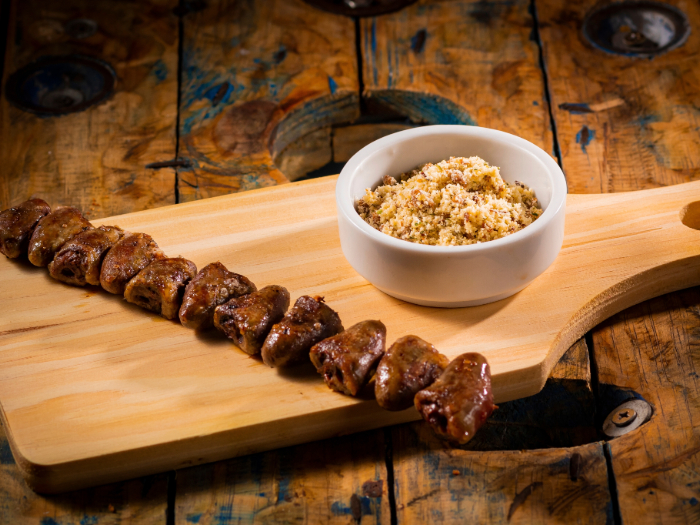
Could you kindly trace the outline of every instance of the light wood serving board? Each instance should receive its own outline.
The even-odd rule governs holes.
[[[54,493],[417,419],[414,409],[396,413],[382,411],[373,400],[358,400],[330,391],[310,365],[283,373],[248,356],[217,333],[198,334],[174,322],[164,320],[97,289],[76,288],[51,280],[46,270],[3,258],[0,262],[0,398],[4,423],[16,460],[32,489]],[[294,299],[303,294],[320,294],[338,311],[346,327],[365,319],[381,319],[388,327],[388,343],[405,334],[418,334],[451,358],[466,351],[482,352],[491,364],[496,402],[532,395],[541,389],[553,365],[573,342],[601,320],[633,304],[664,293],[700,284],[700,232],[682,223],[700,228],[700,182],[630,193],[568,196],[565,242],[557,261],[525,290],[508,299],[480,307],[451,309],[421,307],[401,302],[378,291],[351,268],[342,255],[337,232],[333,177],[210,199],[95,221],[151,234],[168,255],[183,255],[201,267],[218,259],[233,270],[248,276],[259,286],[284,284]]]

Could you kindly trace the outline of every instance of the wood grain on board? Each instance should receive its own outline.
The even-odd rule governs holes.
[[[360,46],[362,51],[364,95],[385,105],[417,122],[433,124],[469,124],[498,129],[521,136],[552,154],[552,137],[537,44],[532,38],[533,20],[529,13],[530,1],[490,2],[471,0],[452,0],[437,2],[422,0],[391,14],[361,20]]]
[[[208,3],[203,9],[187,14],[183,20],[183,61],[180,114],[180,156],[190,161],[191,167],[178,170],[180,201],[187,201],[278,184],[289,181],[272,160],[289,145],[305,135],[336,123],[351,121],[359,116],[357,65],[353,19],[323,12],[299,0],[277,0],[265,2],[222,0]]]
[[[52,280],[44,270],[4,259],[0,264],[0,280],[6,284],[1,306],[9,313],[0,320],[0,399],[14,453],[33,487],[45,491],[55,491],[231,457],[417,419],[415,411],[384,412],[371,400],[353,399],[328,390],[311,366],[290,370],[271,370],[214,333],[200,335],[98,290],[74,288]],[[700,282],[700,232],[681,223],[680,212],[689,201],[700,200],[700,182],[639,193],[569,196],[565,242],[557,261],[525,290],[508,299],[479,307],[460,309],[436,309],[411,305],[382,294],[350,268],[339,247],[334,196],[335,178],[325,178],[132,214],[107,220],[130,230],[150,233],[167,253],[187,256],[200,267],[217,259],[261,285],[282,284],[290,290],[293,299],[303,294],[322,294],[348,326],[366,318],[379,318],[387,325],[389,341],[409,333],[419,334],[451,358],[468,350],[484,353],[491,365],[496,402],[532,395],[542,388],[549,372],[569,346],[595,324],[626,307],[654,296]]]
[[[0,103],[0,160],[3,172],[0,182],[0,210],[39,195],[53,205],[72,205],[80,208],[91,218],[125,213],[174,203],[175,171],[171,168],[154,171],[145,167],[152,162],[173,159],[176,149],[175,134],[177,107],[178,32],[177,18],[171,11],[177,4],[176,0],[97,2],[89,0],[68,0],[60,2],[30,0],[12,2],[3,82],[16,70],[43,56],[80,54],[98,58],[110,64],[117,76],[114,93],[106,100],[81,112],[55,117],[43,117],[18,109],[3,97]],[[97,32],[85,38],[76,38],[66,31],[66,24],[75,19],[88,19],[97,24]]]
[[[175,524],[217,525],[223,523],[321,523],[330,525],[357,522],[379,525],[391,523],[391,516],[385,456],[384,431],[376,430],[273,451],[177,471],[177,498],[175,504]]]
[[[605,322],[593,332],[594,353],[600,387],[599,396],[613,401],[612,406],[604,407],[602,417],[625,400],[640,396],[653,406],[652,419],[638,429],[608,443],[622,521],[626,523],[697,523],[700,511],[700,289],[694,288],[682,292],[663,296],[628,310]]]
[[[597,49],[584,38],[581,29],[583,21],[590,10],[600,4],[594,0],[575,0],[569,1],[543,0],[536,3],[553,111],[565,174],[572,193],[598,193],[634,190],[676,184],[700,178],[700,111],[697,94],[700,89],[700,34],[692,29],[686,44],[665,54],[649,59],[610,54]],[[700,4],[687,0],[670,0],[666,2],[679,8],[686,14],[693,29],[700,23]]]

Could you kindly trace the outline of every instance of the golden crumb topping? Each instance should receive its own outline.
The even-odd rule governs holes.
[[[373,191],[368,188],[365,195],[355,205],[362,219],[379,231],[400,239],[427,245],[453,246],[474,244],[497,239],[520,230],[538,218],[543,212],[532,190],[517,180],[513,186],[502,179],[497,167],[491,166],[478,156],[468,157],[453,157],[435,164],[430,163],[396,178],[385,175],[381,185]]]

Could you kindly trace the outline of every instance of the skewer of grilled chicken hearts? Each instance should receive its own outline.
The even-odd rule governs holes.
[[[28,253],[29,241],[39,220],[51,212],[50,206],[46,202],[41,199],[30,199],[6,210],[0,212],[0,252],[9,258],[17,258]]]
[[[272,367],[279,367],[290,366],[308,359],[308,353],[312,346],[326,338],[334,335],[343,331],[342,323],[337,313],[325,304],[322,297],[301,296],[280,322],[273,326],[262,347],[261,352],[264,363]]]
[[[217,328],[249,355],[255,355],[259,354],[266,338],[273,326],[282,320],[289,306],[290,300],[289,292],[282,286],[273,285],[267,286],[256,292],[233,299],[226,303],[217,307],[214,316],[214,323]]]
[[[125,234],[121,228],[114,226],[101,226],[78,234],[66,243],[58,252],[48,267],[50,275],[59,281],[78,286],[85,286],[86,284],[99,285],[101,268],[103,260],[109,250]]]
[[[46,266],[53,260],[55,255],[65,243],[79,233],[94,228],[78,209],[71,207],[60,207],[39,220],[29,241],[28,256],[29,261],[36,266]]]
[[[124,295],[127,301],[159,314],[168,319],[176,319],[181,305],[182,298],[186,285],[196,274],[197,270],[195,264],[181,257],[175,258],[165,258],[156,260],[142,270],[127,284]]]
[[[187,286],[179,313],[179,317],[183,326],[198,330],[204,330],[212,327],[214,322],[214,312],[216,308],[230,300],[256,291],[257,289],[254,283],[244,276],[230,271],[220,262],[214,262],[202,268]]]

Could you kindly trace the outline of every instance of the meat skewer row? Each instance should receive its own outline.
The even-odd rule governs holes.
[[[186,285],[196,275],[197,271],[195,264],[179,256],[178,258],[166,258],[155,260],[138,273],[126,286],[124,296],[127,301],[159,314],[168,319],[177,319]]]
[[[272,285],[255,292],[235,298],[224,304],[216,307],[214,315],[214,325],[245,352],[250,355],[255,355],[259,354],[266,338],[274,325],[282,320],[290,304],[290,295],[285,287]]]
[[[39,220],[51,212],[51,208],[44,200],[36,198],[26,201],[16,206],[0,212],[0,252],[9,258],[17,258],[21,255],[27,253],[30,239]]]
[[[354,396],[368,383],[386,349],[386,327],[381,321],[367,320],[356,324],[341,333],[323,340],[312,347],[310,353],[310,359],[331,390]]]
[[[100,227],[85,231],[76,235],[61,248],[48,266],[49,272],[52,277],[60,281],[77,286],[84,286],[88,284],[100,286],[100,273],[103,260],[110,248],[121,239],[124,233],[121,228],[114,226],[100,226]]]
[[[179,317],[183,326],[198,330],[204,330],[212,327],[214,323],[214,310],[219,306],[234,298],[246,295],[257,291],[256,286],[246,277],[230,271],[221,262],[214,262],[201,269],[187,286],[179,313]]]
[[[342,332],[344,328],[337,313],[325,304],[323,298],[318,296],[312,297],[304,295],[298,298],[294,305],[279,323],[274,325],[264,342],[261,351],[263,362],[271,367],[279,367],[290,366],[308,359],[309,352],[312,346],[326,338]]]
[[[100,276],[100,285],[108,292],[118,295],[123,295],[129,281],[156,259],[164,259],[165,255],[154,240],[148,235],[144,233],[126,233],[109,251],[103,261]]]
[[[78,209],[71,207],[60,207],[39,220],[30,239],[28,249],[28,260],[36,266],[46,266],[53,260],[56,253],[63,245],[77,234],[94,228]]]
[[[289,293],[283,286],[268,286],[257,292],[255,285],[243,276],[230,272],[219,262],[210,264],[198,274],[194,263],[183,258],[167,258],[150,236],[142,233],[124,233],[120,228],[105,226],[95,229],[76,208],[59,207],[52,213],[48,204],[40,199],[32,199],[0,213],[0,252],[10,258],[18,258],[27,248],[29,261],[38,266],[48,266],[53,277],[71,284],[99,284],[111,293],[124,294],[127,300],[171,319],[179,316],[183,325],[198,329],[208,328],[213,323],[249,354],[262,353],[263,361],[270,366],[287,366],[303,360],[306,352],[331,389],[355,396],[367,382],[376,366],[375,395],[380,406],[390,410],[400,410],[413,405],[439,436],[460,444],[466,443],[494,410],[489,366],[484,357],[477,353],[462,354],[451,363],[430,344],[415,336],[400,337],[385,354],[386,327],[379,321],[363,321],[344,332],[339,316],[318,297],[301,296],[288,313]]]

